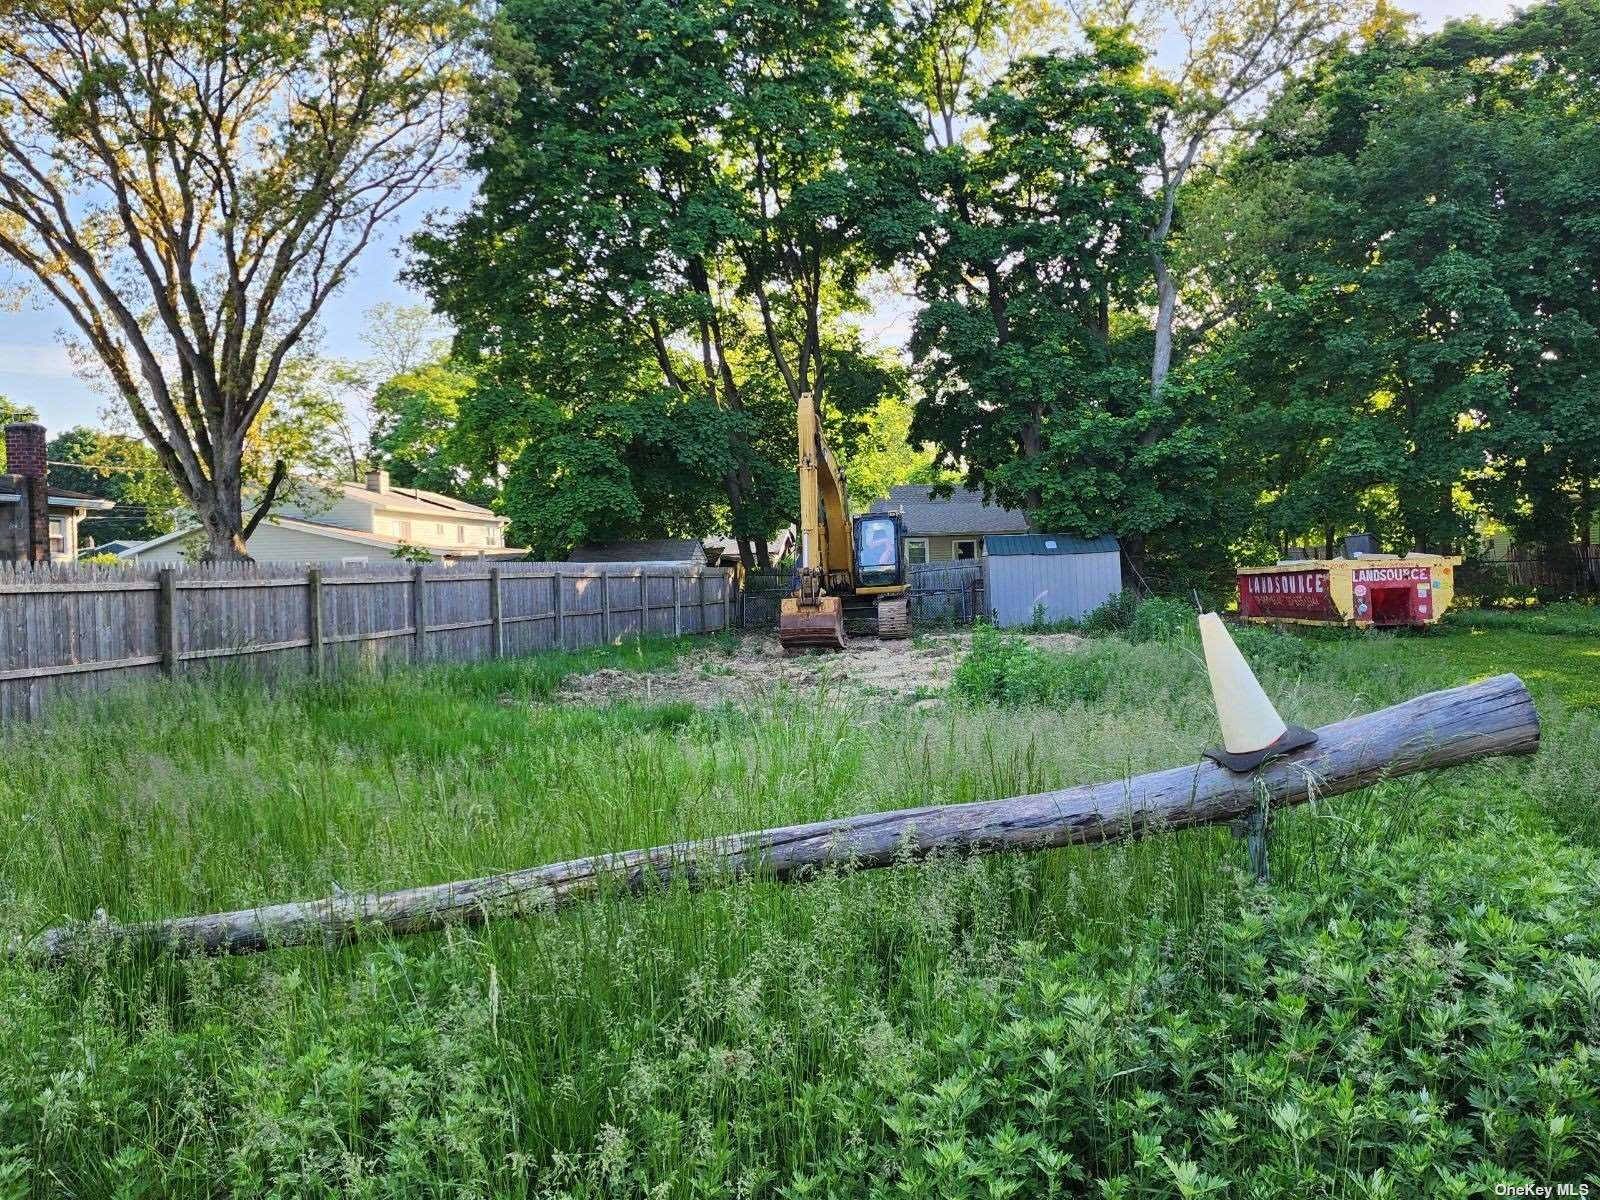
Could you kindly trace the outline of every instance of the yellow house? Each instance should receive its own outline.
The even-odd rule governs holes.
[[[985,538],[992,535],[1025,534],[1031,530],[1025,513],[987,503],[979,491],[958,488],[949,498],[933,498],[931,488],[921,485],[892,486],[889,498],[873,502],[871,512],[902,512],[906,535],[907,561],[911,566],[929,562],[975,560],[985,555]]]
[[[283,504],[275,508],[248,539],[248,551],[257,562],[335,562],[349,564],[389,561],[401,547],[424,551],[436,560],[523,557],[525,552],[505,545],[506,519],[488,509],[435,492],[392,486],[387,471],[369,471],[364,483],[343,481],[321,485],[328,498],[326,506]],[[120,556],[131,561],[178,564],[190,558],[194,531],[186,527],[127,550]]]

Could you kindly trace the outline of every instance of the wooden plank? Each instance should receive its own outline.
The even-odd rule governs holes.
[[[165,568],[160,571],[158,580],[159,592],[157,615],[161,664],[163,673],[171,678],[177,671],[179,645],[178,640],[175,571],[171,568]]]
[[[178,578],[175,584],[176,589],[185,590],[218,591],[240,589],[267,589],[304,587],[304,580],[296,578],[213,579]]]
[[[682,635],[683,630],[682,625],[681,574],[675,570],[672,576],[673,628],[673,633],[675,637]]]
[[[373,632],[359,632],[325,636],[325,644],[341,644],[353,642],[382,640],[399,637],[409,637],[414,639],[417,631],[414,626],[408,625],[392,629]]]
[[[601,628],[603,644],[609,645],[613,643],[611,585],[611,574],[603,569],[600,578],[601,604]]]
[[[559,650],[565,648],[564,616],[563,612],[564,590],[564,577],[559,571],[552,577],[553,589],[554,647]]]
[[[493,567],[488,571],[490,624],[491,628],[489,654],[496,658],[504,656],[504,622],[501,572],[499,567]]]
[[[164,661],[160,654],[131,656],[115,659],[41,666],[0,669],[0,682],[56,676],[84,674],[133,668],[159,664]]]
[[[68,595],[95,594],[109,592],[130,592],[159,591],[160,583],[154,580],[116,581],[97,580],[78,583],[23,585],[0,583],[0,595],[22,595],[45,594]]]
[[[1384,779],[1453,766],[1493,755],[1533,753],[1540,743],[1539,717],[1521,680],[1510,674],[1414,699],[1321,728],[1317,743],[1240,776],[1208,760],[1132,778],[986,802],[903,809],[586,858],[472,879],[387,892],[339,896],[145,923],[78,925],[51,929],[14,953],[52,964],[69,959],[80,942],[188,953],[239,954],[295,945],[337,945],[370,928],[408,935],[494,918],[527,916],[608,890],[640,893],[675,882],[698,889],[749,875],[788,883],[804,881],[831,867],[886,868],[935,853],[986,854],[1082,845],[1237,820],[1263,805],[1283,807],[1353,791]]]
[[[319,567],[313,566],[308,569],[306,582],[307,594],[308,661],[311,673],[319,678],[324,672],[322,597],[322,573]]]
[[[308,638],[296,638],[264,643],[256,643],[183,651],[178,656],[181,661],[190,661],[241,656],[248,656],[267,652],[306,648],[311,644]]]
[[[427,583],[424,564],[414,565],[412,579],[413,624],[415,636],[414,660],[419,663],[424,662],[427,654],[428,610]]]

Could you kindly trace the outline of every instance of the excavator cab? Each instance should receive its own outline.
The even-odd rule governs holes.
[[[885,587],[898,587],[906,583],[905,574],[903,524],[899,514],[873,514],[854,518],[855,572],[856,591],[865,591]]]

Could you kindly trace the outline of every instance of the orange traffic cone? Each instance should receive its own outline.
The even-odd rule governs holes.
[[[1199,627],[1216,708],[1223,733],[1223,746],[1204,751],[1206,756],[1235,772],[1250,772],[1270,757],[1308,746],[1317,740],[1314,732],[1284,723],[1216,613],[1200,614]]]

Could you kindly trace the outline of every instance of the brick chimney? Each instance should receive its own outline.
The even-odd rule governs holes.
[[[372,469],[367,472],[366,479],[366,489],[376,493],[387,493],[390,489],[390,480],[389,471],[382,469]]]
[[[22,535],[16,539],[24,561],[36,563],[49,562],[49,524],[45,428],[38,423],[25,422],[5,425],[6,473],[21,478],[26,511],[25,520],[26,528],[17,532]]]

